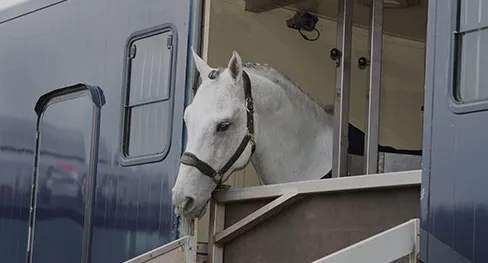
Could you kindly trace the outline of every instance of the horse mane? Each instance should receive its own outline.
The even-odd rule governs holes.
[[[310,104],[310,105],[317,106],[327,114],[332,116],[333,114],[334,105],[323,105],[318,102],[314,99],[305,91],[301,88],[299,84],[295,82],[289,77],[278,70],[272,67],[267,64],[262,64],[254,62],[246,62],[242,64],[245,71],[246,70],[262,77],[266,78],[275,83],[282,88],[293,94],[303,95]],[[211,79],[216,79],[224,71],[225,67],[220,66],[210,72],[208,76]],[[197,86],[199,86],[199,82]]]
[[[323,105],[310,96],[306,91],[301,88],[299,84],[295,82],[289,77],[283,73],[267,64],[262,64],[254,62],[247,62],[243,63],[243,67],[248,70],[256,74],[266,78],[272,81],[278,85],[283,88],[290,87],[288,90],[294,93],[295,92],[305,96],[310,103],[318,105],[325,112],[330,115],[333,115],[334,104]]]

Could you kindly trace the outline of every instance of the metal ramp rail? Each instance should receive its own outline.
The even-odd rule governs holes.
[[[192,263],[196,262],[196,251],[194,237],[190,236],[186,236],[169,243],[165,245],[154,249],[129,260],[123,263]]]
[[[390,262],[409,256],[409,263],[416,263],[419,251],[419,219],[412,219],[402,224],[366,239],[336,252],[312,262],[313,263],[347,263],[360,262],[367,263]]]
[[[408,255],[408,263],[417,263],[419,248],[419,219],[412,219],[402,224],[375,235],[371,237],[310,263],[346,263],[361,262],[365,263],[392,262]],[[148,252],[130,260],[124,263],[159,263],[163,262],[180,263],[196,263],[200,262],[196,257],[197,248],[194,248],[194,237],[186,236],[182,238]]]

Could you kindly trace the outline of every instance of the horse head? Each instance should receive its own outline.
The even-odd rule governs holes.
[[[192,50],[193,58],[200,76],[201,82],[191,103],[186,108],[184,114],[184,121],[187,131],[187,142],[185,151],[182,157],[177,178],[172,191],[172,200],[176,214],[191,218],[200,217],[204,214],[212,193],[218,185],[225,181],[233,171],[244,168],[249,162],[254,150],[254,123],[251,90],[249,76],[243,70],[243,63],[238,53],[234,51],[226,68],[212,68]]]

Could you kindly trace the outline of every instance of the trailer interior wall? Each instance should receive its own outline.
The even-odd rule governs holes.
[[[245,0],[212,0],[207,2],[207,27],[203,53],[206,54],[208,63],[213,66],[226,65],[234,49],[238,51],[244,61],[252,61],[270,65],[287,75],[322,105],[333,105],[333,95],[335,84],[335,62],[329,58],[329,51],[336,46],[336,29],[337,1],[301,1],[298,5],[275,9],[259,13],[245,12]],[[385,9],[383,45],[382,85],[380,127],[380,144],[405,149],[421,149],[422,141],[422,114],[421,107],[423,103],[426,12],[426,4],[405,9]],[[350,112],[350,123],[364,131],[366,115],[366,104],[369,68],[362,70],[357,67],[357,58],[369,56],[369,31],[367,27],[369,19],[369,8],[354,3],[354,24],[353,31]],[[295,30],[287,28],[285,21],[293,16],[299,7],[304,7],[308,10],[316,11],[319,18],[316,28],[320,31],[320,38],[316,41],[307,41]],[[260,185],[255,171],[251,164],[245,169],[234,174],[227,183],[236,188]],[[200,242],[207,242],[208,213],[200,221],[198,238]],[[304,32],[313,39],[316,32]],[[411,21],[412,16],[416,17],[415,21]]]

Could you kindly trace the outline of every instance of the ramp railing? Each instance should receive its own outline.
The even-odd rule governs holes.
[[[194,237],[190,236],[186,236],[179,239],[160,247],[154,249],[129,260],[123,263],[157,263],[161,262],[176,263],[190,263],[195,262],[196,253],[196,249],[194,246]]]
[[[369,263],[384,262],[392,262],[409,255],[409,263],[417,262],[417,256],[419,252],[419,219],[412,219],[402,224],[387,230],[357,243],[312,262],[313,263],[334,263],[357,262]]]

